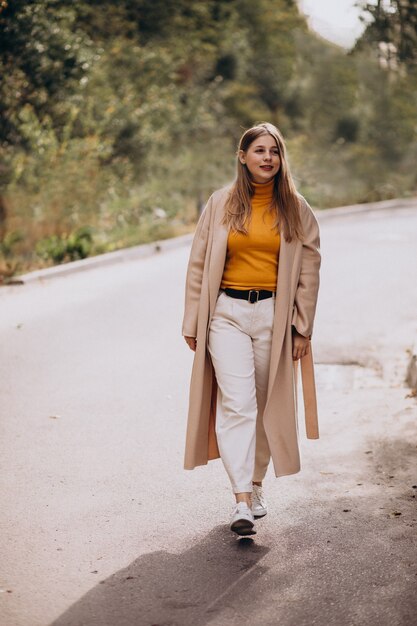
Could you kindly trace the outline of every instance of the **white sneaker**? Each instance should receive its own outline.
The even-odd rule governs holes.
[[[264,517],[267,513],[267,502],[265,496],[264,496],[262,487],[254,484],[252,494],[252,506],[251,510],[254,517]]]
[[[230,525],[230,529],[240,535],[244,536],[256,534],[256,532],[254,529],[254,517],[251,510],[248,505],[244,502],[238,502],[236,506],[233,511]]]

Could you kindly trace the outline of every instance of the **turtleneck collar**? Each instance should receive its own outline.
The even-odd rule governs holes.
[[[274,178],[270,179],[272,180],[265,183],[259,183],[251,182],[252,186],[254,190],[254,198],[259,199],[265,198],[266,199],[271,199],[272,197],[274,185]]]

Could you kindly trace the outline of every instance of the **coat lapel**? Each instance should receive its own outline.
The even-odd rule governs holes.
[[[216,212],[214,210],[214,220],[213,237],[210,254],[209,267],[209,305],[210,309],[209,314],[209,322],[213,314],[223,274],[227,251],[227,244],[229,229],[226,225],[220,223],[223,216],[224,201]]]
[[[290,302],[291,280],[292,270],[297,242],[294,240],[290,243],[285,240],[282,230],[280,233],[280,245],[275,310],[274,323],[268,387],[268,397],[269,397],[275,378],[277,371],[288,320],[288,313]]]

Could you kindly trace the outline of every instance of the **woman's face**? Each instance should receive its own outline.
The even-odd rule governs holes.
[[[279,171],[281,163],[278,148],[274,138],[270,134],[265,134],[260,136],[251,143],[246,151],[240,150],[238,156],[241,163],[246,165],[250,173],[252,180],[256,183],[265,183],[271,180]]]

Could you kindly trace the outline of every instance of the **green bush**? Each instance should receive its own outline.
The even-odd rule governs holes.
[[[36,247],[36,252],[39,257],[47,261],[51,260],[55,263],[61,263],[65,261],[72,261],[87,258],[91,252],[93,244],[93,236],[91,227],[83,227],[72,233],[59,236],[55,235],[45,238],[37,242]]]
[[[16,244],[20,242],[24,239],[23,233],[19,231],[11,231],[4,236],[3,240],[0,241],[0,254],[5,258],[11,257],[13,253],[13,249]]]

